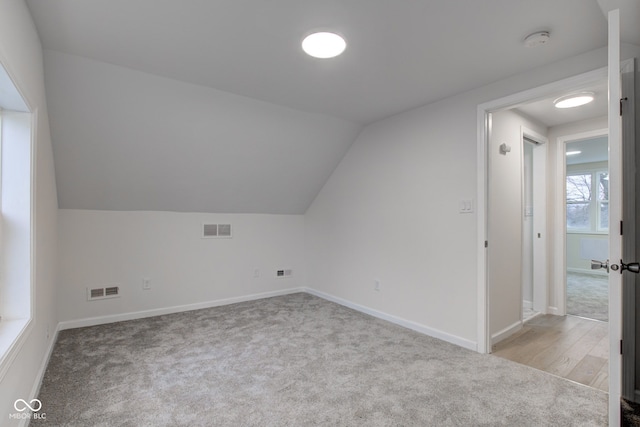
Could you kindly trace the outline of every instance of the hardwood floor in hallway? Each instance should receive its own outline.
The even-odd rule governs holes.
[[[503,341],[493,346],[492,353],[497,356],[539,369],[604,391],[608,391],[608,368],[609,354],[608,323],[572,316],[541,315],[525,323],[522,330]]]

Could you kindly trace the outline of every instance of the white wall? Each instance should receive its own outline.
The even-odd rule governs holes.
[[[305,281],[304,262],[304,216],[297,215],[215,214],[160,212],[128,212],[73,210],[60,209],[59,214],[59,247],[60,259],[59,316],[65,327],[104,322],[174,311],[176,307],[191,305],[205,306],[229,299],[276,292],[301,287]],[[232,223],[233,239],[201,239],[201,227],[205,223]],[[121,298],[87,301],[86,288],[117,286],[121,287]],[[292,278],[275,278],[277,269],[294,269]],[[142,290],[142,278],[151,278],[152,290]],[[259,270],[259,277],[255,277],[255,269]],[[85,319],[98,317],[92,321]]]
[[[34,191],[35,209],[33,221],[34,227],[33,247],[34,261],[33,271],[34,309],[34,326],[15,360],[0,383],[0,413],[3,417],[2,426],[18,424],[18,420],[9,420],[7,414],[14,412],[13,404],[17,398],[27,399],[35,397],[37,383],[53,337],[52,332],[47,340],[47,327],[51,332],[57,323],[54,301],[54,289],[56,280],[57,200],[52,151],[45,97],[41,46],[27,7],[23,1],[3,0],[0,3],[0,60],[32,111],[36,113],[35,134],[35,154],[36,168],[34,172]]]
[[[474,346],[477,341],[477,260],[476,215],[458,213],[459,201],[476,195],[477,108],[478,104],[584,72],[606,66],[606,49],[600,49],[580,56],[416,109],[366,126],[307,212],[307,274],[309,287],[375,310],[398,316],[444,334],[452,341]],[[381,280],[381,291],[373,291],[373,279]]]
[[[519,326],[522,318],[523,242],[524,216],[523,171],[523,146],[521,140],[521,133],[523,127],[542,135],[547,133],[546,127],[524,117],[513,110],[506,110],[492,114],[491,133],[488,150],[488,171],[489,175],[488,192],[488,282],[490,306],[490,335],[503,338]],[[502,155],[499,148],[504,143],[511,147],[511,152]]]
[[[608,234],[567,233],[566,240],[566,267],[568,272],[579,272],[599,274],[606,274],[602,271],[596,270],[595,271],[591,270],[591,259],[598,259],[596,260],[604,261],[609,258],[608,256],[584,258],[581,255],[581,247],[583,244],[582,240],[596,241],[594,240],[603,241],[601,244],[603,248],[608,247]],[[586,244],[594,244],[590,242]]]
[[[361,125],[325,115],[304,112],[233,94],[47,49],[44,54],[47,96],[51,111],[51,130],[53,135],[60,208],[69,209],[126,210],[241,213],[303,214],[361,129]]]

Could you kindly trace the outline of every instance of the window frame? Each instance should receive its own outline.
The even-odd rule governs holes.
[[[568,206],[572,204],[583,204],[588,203],[589,219],[589,228],[570,227],[568,223],[568,214],[565,218],[565,225],[568,233],[581,234],[609,234],[608,225],[606,228],[600,226],[601,222],[601,204],[609,205],[609,199],[600,199],[600,176],[609,174],[608,168],[598,167],[578,168],[570,171],[566,170],[565,181],[565,212],[568,212]],[[577,176],[580,175],[590,175],[590,200],[586,201],[570,201],[567,197],[567,182],[571,176]]]

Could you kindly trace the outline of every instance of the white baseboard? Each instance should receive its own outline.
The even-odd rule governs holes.
[[[547,314],[557,315],[559,314],[559,310],[558,307],[553,306],[549,306],[547,312],[549,313]]]
[[[519,319],[518,321],[498,332],[492,335],[491,340],[491,344],[494,345],[499,342],[507,338],[522,329],[523,323]]]
[[[137,319],[207,308],[266,298],[280,296],[300,292],[305,292],[305,288],[292,288],[288,289],[223,299],[199,303],[161,308],[157,309],[95,317],[63,321],[58,324],[57,330],[63,330],[97,325]]]
[[[64,321],[59,323],[55,332],[63,330],[137,319],[161,315],[207,308],[272,297],[280,296],[300,292],[304,292],[339,304],[363,313],[376,317],[421,333],[477,352],[477,343],[418,323],[392,315],[328,294],[308,288],[300,287],[289,289],[205,302],[150,310]]]
[[[523,300],[523,308],[528,309],[533,309],[533,302],[531,301]]]
[[[477,343],[421,324],[379,311],[329,294],[312,289],[306,287],[305,291],[310,294],[336,303],[355,310],[418,332],[477,352]]]

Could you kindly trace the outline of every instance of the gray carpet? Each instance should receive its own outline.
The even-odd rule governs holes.
[[[607,394],[491,355],[483,355],[434,339],[304,293],[157,317],[60,332],[39,396],[47,422],[33,421],[32,426],[450,426],[603,426],[607,424]]]
[[[597,320],[608,321],[608,280],[607,276],[567,272],[567,298],[566,305],[567,313],[570,314]]]

